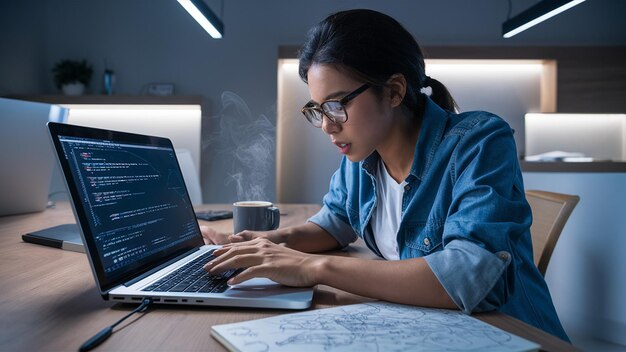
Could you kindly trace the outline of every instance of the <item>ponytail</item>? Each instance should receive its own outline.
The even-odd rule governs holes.
[[[453,98],[449,91],[444,84],[439,81],[428,76],[427,75],[424,83],[424,87],[431,87],[432,91],[430,98],[440,107],[445,110],[454,112],[459,110],[456,102]]]

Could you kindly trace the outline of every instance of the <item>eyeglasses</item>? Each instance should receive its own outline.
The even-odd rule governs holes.
[[[332,123],[346,123],[348,116],[345,105],[370,87],[370,84],[366,83],[361,86],[341,99],[330,99],[323,102],[318,106],[318,105],[312,102],[307,103],[301,110],[306,119],[315,127],[319,128],[322,127],[323,117],[325,114]]]

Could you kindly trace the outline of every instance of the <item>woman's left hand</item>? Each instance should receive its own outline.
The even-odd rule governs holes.
[[[227,282],[232,285],[237,284],[256,277],[264,277],[287,286],[302,287],[317,285],[316,273],[322,261],[323,256],[308,254],[291,249],[282,245],[278,245],[265,238],[258,238],[250,241],[229,244],[215,251],[216,258],[205,265],[204,269],[215,275],[231,269],[247,268]]]

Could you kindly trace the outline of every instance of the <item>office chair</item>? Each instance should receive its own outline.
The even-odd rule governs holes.
[[[567,220],[580,199],[578,195],[572,195],[535,190],[527,190],[526,197],[532,210],[533,220],[530,231],[532,240],[534,261],[543,277],[545,275],[548,264],[559,237]]]

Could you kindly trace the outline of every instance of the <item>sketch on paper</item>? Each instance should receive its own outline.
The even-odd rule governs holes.
[[[374,302],[309,311],[231,324],[213,326],[213,334],[219,335],[217,340],[225,340],[237,350],[258,352],[265,351],[319,351],[323,352],[348,351],[483,351],[529,351],[538,349],[540,346],[473,318],[458,311],[415,307],[383,302]]]

